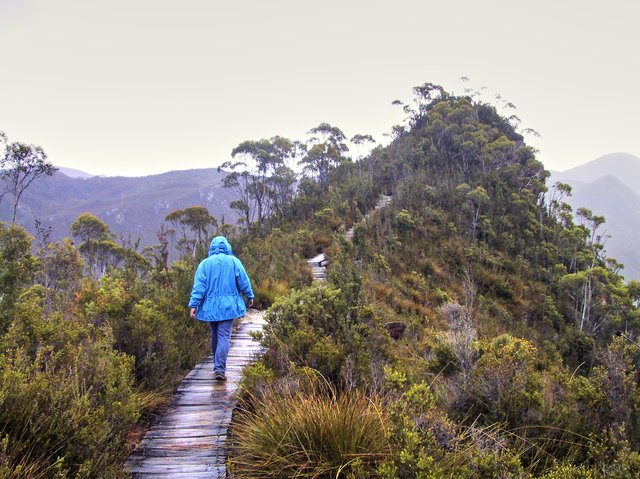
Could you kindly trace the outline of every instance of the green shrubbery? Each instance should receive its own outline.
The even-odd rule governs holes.
[[[113,337],[110,328],[96,325],[81,318],[65,317],[55,314],[44,320],[43,296],[40,288],[25,292],[21,297],[14,321],[3,339],[0,357],[0,430],[5,442],[5,463],[10,470],[25,462],[37,464],[41,470],[29,472],[25,477],[55,470],[55,477],[122,477],[120,465],[127,455],[127,433],[139,418],[140,402],[133,383],[133,358],[113,349]]]
[[[35,268],[35,260],[30,253],[31,239],[25,230],[16,225],[6,225],[0,221],[0,334],[4,333],[9,326],[12,318],[13,309],[21,289],[24,285],[28,283]]]
[[[358,306],[348,301],[349,297],[339,289],[317,283],[303,290],[291,292],[287,297],[282,298],[273,305],[266,317],[268,323],[264,335],[264,343],[269,349],[266,360],[268,364],[281,374],[285,374],[289,368],[289,362],[299,367],[310,367],[316,370],[327,379],[337,384],[352,384],[357,377],[359,381],[367,381],[370,374],[370,365],[373,354],[384,347],[385,341],[373,348],[370,347],[370,328],[362,316]]]
[[[331,285],[316,284],[276,301],[267,317],[269,322],[262,341],[268,349],[264,361],[249,369],[247,388],[266,402],[276,395],[294,391],[301,402],[309,393],[296,381],[290,382],[300,368],[313,368],[333,384],[344,385],[346,376],[362,390],[382,392],[380,407],[387,420],[385,428],[391,452],[367,477],[404,478],[471,478],[595,477],[632,477],[638,455],[628,444],[636,442],[637,400],[635,364],[639,358],[635,346],[619,339],[597,355],[596,366],[589,375],[564,366],[560,350],[547,341],[538,349],[532,341],[505,334],[485,338],[478,334],[471,286],[465,294],[468,307],[453,303],[439,305],[433,330],[409,317],[397,316],[410,323],[404,338],[392,343],[380,326],[375,304],[366,304],[369,284],[354,281],[353,264],[338,254],[342,261],[330,275]],[[413,272],[404,276],[410,286],[423,288]],[[247,414],[243,428],[265,419]],[[382,364],[393,364],[382,377],[375,370]],[[239,447],[247,447],[244,436],[237,437]],[[618,441],[618,451],[611,450],[612,441]],[[330,477],[316,468],[317,477]],[[261,407],[254,404],[248,410],[255,411]],[[358,357],[355,363],[347,358]]]
[[[81,276],[83,263],[77,251],[69,242],[49,243],[40,248],[35,257],[30,254],[31,239],[20,227],[0,225],[0,255],[2,262],[0,275],[0,478],[115,478],[124,476],[122,465],[130,452],[129,433],[145,414],[162,402],[185,371],[206,353],[207,328],[189,318],[185,308],[193,277],[194,263],[177,262],[168,270],[140,271],[139,264],[111,269],[97,280]]]
[[[297,288],[310,284],[312,278],[305,258],[315,256],[315,246],[312,236],[305,231],[300,231],[289,233],[279,229],[273,229],[265,238],[255,237],[245,238],[234,246],[234,252],[240,256],[247,269],[256,296],[255,301],[255,307],[264,308],[269,306],[280,296],[284,295],[291,288]]]
[[[171,387],[184,371],[198,360],[206,349],[207,339],[207,331],[203,325],[189,318],[184,309],[184,295],[177,294],[172,288],[162,287],[151,287],[138,279],[129,280],[116,271],[95,282],[90,280],[85,281],[78,297],[79,304],[83,307],[83,313],[86,318],[97,323],[109,325],[112,329],[115,348],[135,357],[135,372],[138,383],[150,390]],[[175,274],[179,274],[181,265],[177,264]]]

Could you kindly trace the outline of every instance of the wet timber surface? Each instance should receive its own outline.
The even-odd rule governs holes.
[[[236,394],[244,367],[255,359],[260,352],[260,345],[251,337],[250,332],[262,330],[264,323],[264,313],[249,309],[247,316],[241,319],[231,338],[231,343],[227,364],[227,382],[218,382],[213,380],[213,366],[211,356],[195,366],[180,384],[166,413],[158,418],[126,463],[126,468],[133,479],[158,479],[162,478],[185,479],[189,478],[214,479],[226,477],[227,433],[236,403]]]

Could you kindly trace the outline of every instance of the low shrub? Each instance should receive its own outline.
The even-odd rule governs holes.
[[[123,477],[121,464],[128,455],[127,433],[139,417],[140,403],[133,387],[133,358],[112,349],[113,339],[110,328],[97,326],[81,318],[56,315],[44,320],[43,298],[40,288],[35,287],[21,296],[15,319],[6,335],[0,339],[0,478],[70,477],[83,478],[100,477],[106,479]]]
[[[239,479],[260,477],[265,478],[354,478],[375,477],[376,466],[390,453],[385,430],[385,414],[376,401],[357,391],[338,395],[321,391],[317,392],[299,392],[288,395],[269,394],[258,400],[251,407],[240,414],[234,427],[229,465],[234,478]]]
[[[293,291],[287,296],[279,299],[270,310],[266,317],[269,324],[265,329],[262,343],[268,350],[267,357],[278,356],[278,352],[286,355],[297,367],[310,367],[316,370],[330,381],[337,384],[348,357],[356,358],[358,363],[352,366],[364,369],[368,361],[367,353],[364,349],[368,328],[359,321],[357,308],[351,304],[341,290],[325,285],[315,284],[301,291]],[[286,374],[289,368],[289,360],[282,364],[270,364],[278,374]]]
[[[255,296],[254,302],[254,306],[258,308],[268,308],[275,302],[277,298],[284,296],[288,293],[288,284],[284,281],[268,278],[263,278],[253,284],[253,288]]]
[[[583,466],[577,466],[570,464],[564,464],[558,466],[552,470],[541,476],[541,479],[594,479],[597,477],[593,470]]]

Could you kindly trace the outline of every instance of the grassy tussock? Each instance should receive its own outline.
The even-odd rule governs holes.
[[[303,478],[374,477],[376,465],[390,453],[384,426],[386,419],[379,405],[358,391],[336,395],[328,395],[320,393],[298,393],[288,396],[269,395],[257,401],[251,409],[240,415],[234,428],[230,468],[235,479],[254,478]]]

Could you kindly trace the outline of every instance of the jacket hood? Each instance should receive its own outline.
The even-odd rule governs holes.
[[[212,239],[209,250],[208,256],[215,254],[223,254],[232,255],[232,248],[230,244],[226,238],[222,236],[217,236]]]

